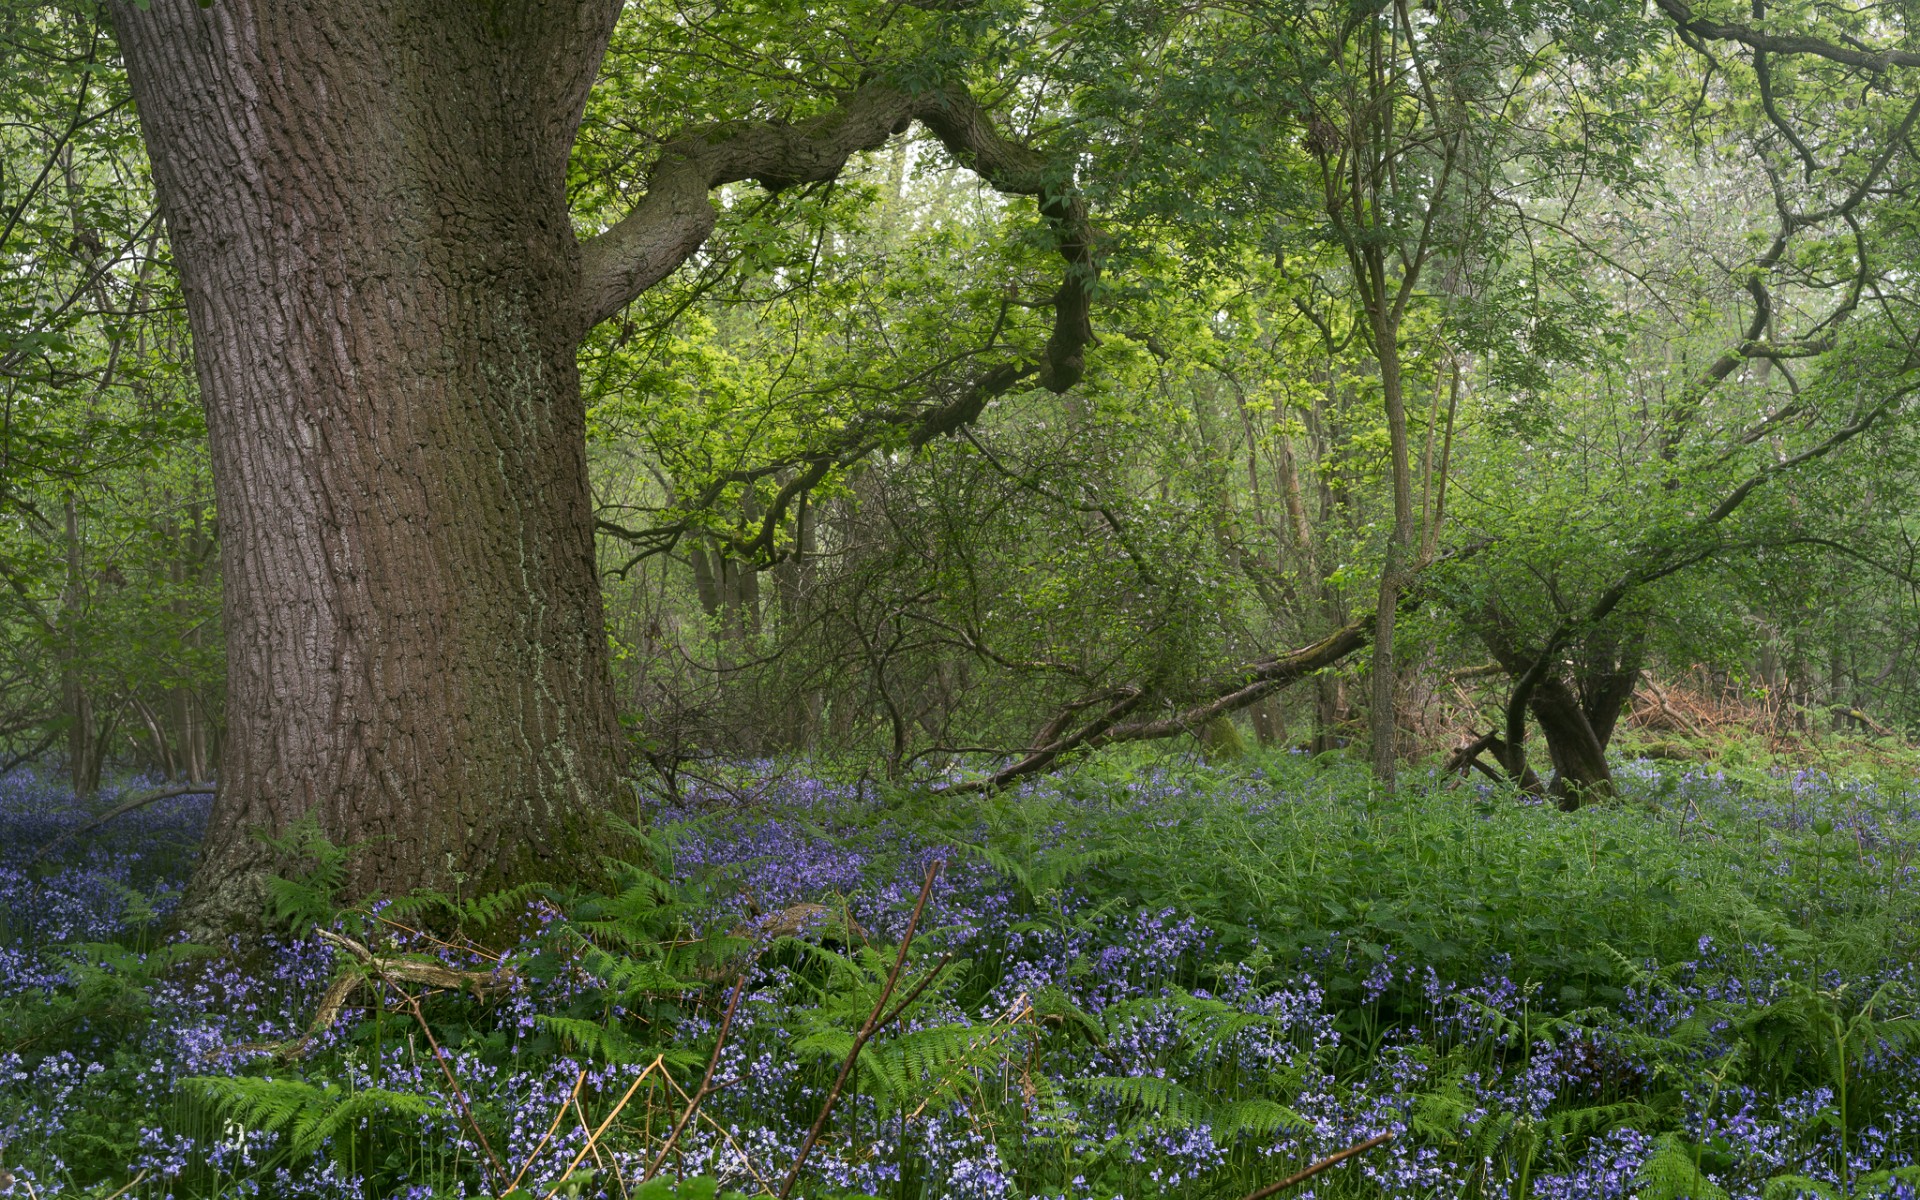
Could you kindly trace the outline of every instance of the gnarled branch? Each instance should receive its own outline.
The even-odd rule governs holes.
[[[1336,663],[1369,643],[1375,618],[1369,612],[1302,649],[1258,659],[1221,678],[1202,691],[1212,695],[1167,717],[1127,719],[1152,694],[1149,688],[1119,688],[1098,699],[1113,698],[1098,716],[1074,732],[1063,732],[1073,712],[1091,705],[1079,702],[1049,722],[1037,746],[1020,759],[982,779],[955,784],[939,790],[943,793],[988,792],[1046,769],[1066,755],[1118,743],[1159,739],[1197,731],[1213,718],[1243,709],[1307,676]]]
[[[1685,33],[1697,39],[1736,42],[1758,52],[1816,56],[1840,64],[1878,73],[1897,67],[1920,67],[1920,53],[1890,48],[1876,50],[1861,46],[1846,46],[1807,35],[1770,33],[1743,23],[1724,23],[1697,18],[1685,0],[1655,0],[1656,5]]]
[[[832,111],[803,122],[739,121],[685,134],[666,143],[649,176],[646,193],[620,222],[582,244],[582,330],[610,318],[694,254],[714,229],[718,217],[710,192],[725,183],[754,179],[773,190],[835,178],[853,154],[882,147],[888,138],[918,120],[959,160],[1002,193],[1033,196],[1055,231],[1067,271],[1053,299],[1056,321],[1037,375],[1041,384],[1058,393],[1072,386],[1084,373],[1084,350],[1095,341],[1090,322],[1091,294],[1098,272],[1084,201],[1073,193],[1071,174],[1046,155],[1006,138],[966,88],[953,84],[913,94],[879,79],[857,87]]]

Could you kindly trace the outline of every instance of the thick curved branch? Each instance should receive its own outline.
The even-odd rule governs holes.
[[[1770,33],[1742,23],[1723,23],[1697,18],[1685,0],[1655,0],[1656,5],[1685,33],[1699,39],[1736,42],[1758,52],[1813,55],[1840,64],[1878,73],[1897,67],[1920,67],[1920,53],[1890,48],[1877,50],[1858,46],[1846,46],[1806,35]]]
[[[984,108],[962,87],[952,85],[913,94],[876,79],[855,89],[832,111],[801,123],[733,122],[682,135],[666,143],[649,176],[646,194],[618,224],[581,244],[582,330],[610,318],[694,254],[714,229],[718,217],[710,192],[725,183],[754,179],[772,190],[835,178],[853,154],[877,148],[918,120],[959,160],[1001,193],[1034,196],[1054,231],[1067,269],[1054,298],[1055,320],[1038,380],[1055,393],[1067,390],[1083,375],[1085,349],[1095,341],[1090,320],[1091,297],[1098,270],[1085,204],[1073,191],[1071,174],[1047,156],[1003,137]]]
[[[28,862],[38,862],[51,852],[67,842],[90,832],[121,816],[161,800],[187,795],[211,795],[214,791],[214,784],[190,782],[166,787],[136,796],[74,828],[60,834],[40,847]]]
[[[752,535],[729,536],[715,532],[714,536],[737,558],[769,565],[784,556],[775,547],[780,527],[795,504],[820,484],[833,470],[849,467],[900,435],[916,450],[939,438],[957,432],[978,419],[988,403],[1035,374],[1033,366],[1001,362],[931,407],[906,406],[881,412],[850,427],[825,448],[794,458],[729,472],[714,477],[683,509],[694,514],[716,503],[730,485],[756,482],[792,468],[800,470],[775,492]],[[597,517],[596,529],[637,548],[620,573],[643,559],[671,550],[698,522],[690,516],[667,525],[636,529]]]

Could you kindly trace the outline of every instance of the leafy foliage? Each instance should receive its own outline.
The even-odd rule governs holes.
[[[397,1118],[417,1125],[421,1118],[450,1116],[434,1098],[376,1088],[354,1090],[311,1084],[300,1080],[252,1077],[202,1076],[181,1080],[182,1086],[206,1099],[220,1114],[244,1125],[288,1134],[290,1151],[297,1155],[309,1155],[372,1119]]]

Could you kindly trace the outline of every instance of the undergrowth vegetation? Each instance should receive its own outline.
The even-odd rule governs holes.
[[[340,1197],[754,1195],[920,1197],[1239,1197],[1369,1137],[1393,1135],[1294,1192],[1317,1197],[1822,1197],[1920,1194],[1920,903],[1914,884],[1920,805],[1907,782],[1626,763],[1621,802],[1565,814],[1495,789],[1431,781],[1382,799],[1355,770],[1277,754],[1221,764],[1113,756],[977,804],[760,767],[752,792],[712,785],[641,803],[623,837],[645,851],[604,876],[479,897],[427,895],[367,906],[335,891],[349,849],[297,830],[282,848],[305,865],[273,889],[279,936],[262,946],[194,946],[165,931],[205,811],[186,797],[131,814],[42,862],[33,850],[84,819],[25,772],[0,784],[0,1195]]]

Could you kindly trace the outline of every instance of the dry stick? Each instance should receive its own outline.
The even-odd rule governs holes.
[[[1011,1032],[1026,1018],[1032,1015],[1033,1009],[1029,996],[1023,991],[1006,1012],[995,1018],[989,1029],[993,1030],[985,1040],[977,1043],[970,1038],[966,1048],[968,1052],[992,1046],[1002,1037]],[[967,1069],[962,1061],[937,1081],[933,1089],[912,1112],[905,1115],[902,1122],[910,1122],[917,1119],[939,1094],[939,1090],[950,1080]],[[1008,1023],[1003,1028],[999,1024],[1003,1019]]]
[[[592,1136],[591,1127],[583,1108],[577,1098],[573,1101],[574,1109],[578,1117],[581,1131],[589,1134],[588,1149],[592,1153],[597,1168],[604,1169],[604,1163]]]
[[[571,1176],[589,1152],[595,1150],[598,1140],[626,1105],[641,1083],[657,1068],[663,1068],[664,1056],[658,1056],[635,1079],[620,1101],[596,1129],[592,1131],[587,1142],[576,1155],[565,1172],[542,1200],[551,1200]]]
[[[879,1020],[896,985],[908,954],[911,942],[944,861],[935,859],[929,866],[913,912],[900,943],[895,963],[869,1016],[858,1032],[833,1084],[793,1163],[778,1195],[778,1200],[787,1200],[797,1180],[798,1175],[830,1116],[865,1044],[880,1027]]]
[[[947,952],[930,972],[918,982],[906,996],[875,1025],[876,1032],[889,1026],[908,1008],[912,1005],[952,960],[952,952]]]
[[[1244,1200],[1264,1200],[1280,1192],[1297,1185],[1330,1168],[1352,1157],[1392,1140],[1395,1135],[1390,1132],[1377,1135],[1360,1143],[1337,1152],[1313,1164],[1292,1176],[1250,1193]]]
[[[569,1105],[573,1103],[577,1097],[584,1081],[586,1070],[583,1066],[579,1072],[569,1098],[560,1106],[548,1130],[529,1154],[526,1160],[504,1191],[510,1193],[515,1190],[526,1173],[541,1151],[550,1140],[562,1120]]]
[[[409,982],[453,990],[468,989],[478,998],[486,991],[501,986],[501,972],[461,971],[436,963],[379,956],[357,941],[317,926],[313,930],[317,937],[344,950],[362,964],[369,975],[341,975],[324,994],[306,1035],[278,1043],[248,1043],[236,1048],[269,1051],[288,1059],[302,1058],[323,1031],[331,1026],[355,991],[370,978],[376,976],[388,982]]]
[[[707,1122],[719,1140],[731,1148],[738,1157],[742,1168],[750,1175],[759,1186],[762,1194],[771,1195],[773,1188],[756,1169],[732,1132],[725,1126],[721,1125],[703,1109],[698,1115],[700,1120]],[[668,1087],[679,1094],[682,1100],[690,1100],[689,1094],[676,1083],[669,1072],[664,1077]]]
[[[621,1168],[619,1156],[615,1155],[612,1160],[612,1169],[623,1200],[630,1200],[630,1195]]]
[[[468,944],[461,946],[450,943],[383,915],[369,913],[376,921],[420,938],[433,944],[456,953],[469,953],[496,963],[504,962],[504,954],[491,952],[472,942],[471,938],[465,939]]]
[[[149,1173],[149,1169],[142,1169],[130,1182],[103,1199],[106,1200],[116,1200],[131,1190],[144,1180]]]
[[[712,1080],[733,1020],[747,983],[752,966],[751,961],[743,970],[734,988],[718,1032],[718,1037],[700,1084],[677,1120],[658,1155],[642,1177],[642,1183],[652,1179],[660,1170],[681,1134],[694,1117],[703,1101],[713,1091]]]
[[[441,1067],[465,1119],[478,1138],[492,1166],[495,1180],[504,1176],[504,1171],[484,1132],[473,1115],[464,1091],[458,1083],[421,1010],[418,999],[410,993],[401,991],[429,1043],[432,1053]]]

